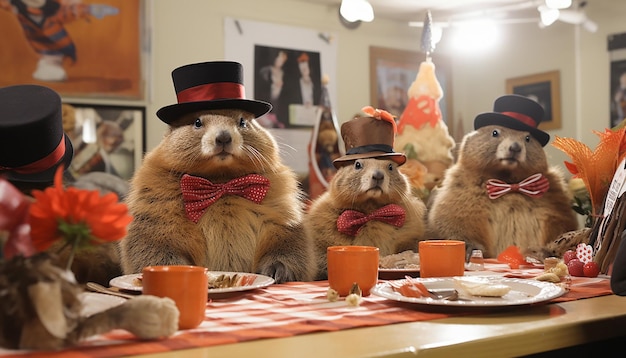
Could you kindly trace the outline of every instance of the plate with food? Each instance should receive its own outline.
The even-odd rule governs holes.
[[[237,272],[215,271],[206,271],[209,278],[209,287],[208,291],[209,295],[214,294],[228,293],[249,290],[266,287],[274,283],[274,279],[268,276],[257,274]],[[143,290],[142,279],[142,273],[137,273],[116,277],[110,280],[109,285],[122,290],[139,292]]]
[[[411,250],[408,250],[400,253],[384,256],[379,259],[379,279],[386,280],[391,280],[404,278],[406,276],[419,277],[419,254]]]
[[[440,306],[485,307],[496,307],[513,306],[533,304],[548,301],[564,294],[566,289],[553,283],[529,279],[521,279],[486,276],[460,276],[458,277],[434,278],[413,278],[401,280],[389,281],[377,284],[371,291],[372,294],[400,302]],[[420,289],[425,289],[434,293],[456,291],[456,295],[450,299],[433,298],[428,292],[420,294]]]

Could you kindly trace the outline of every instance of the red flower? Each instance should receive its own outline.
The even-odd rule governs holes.
[[[43,191],[37,190],[32,193],[36,201],[30,206],[30,214],[31,236],[33,244],[38,251],[45,251],[55,242],[59,240],[65,240],[67,245],[72,245],[73,251],[87,246],[120,240],[126,235],[128,224],[132,221],[132,217],[128,215],[127,205],[119,202],[116,194],[111,193],[101,196],[100,192],[72,188],[64,189],[62,183],[62,175],[63,169],[59,168],[55,175],[54,186],[47,188]],[[72,259],[67,263],[70,268]]]

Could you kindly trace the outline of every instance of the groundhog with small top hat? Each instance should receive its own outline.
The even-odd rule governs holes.
[[[543,147],[549,142],[550,135],[537,128],[544,115],[544,110],[538,103],[526,97],[517,95],[505,95],[496,99],[493,112],[479,114],[474,121],[475,130],[465,135],[460,146],[457,162],[447,171],[441,187],[435,193],[428,215],[428,231],[434,238],[464,240],[467,250],[480,249],[485,257],[495,257],[510,245],[517,245],[523,253],[530,248],[541,247],[554,240],[563,233],[577,229],[576,213],[571,208],[571,199],[562,172],[555,167],[549,167]]]
[[[295,173],[280,160],[277,141],[255,120],[272,109],[270,103],[244,99],[243,68],[239,63],[223,61],[193,64],[177,68],[172,74],[179,103],[159,109],[156,116],[169,125],[169,129],[159,145],[146,156],[142,165],[131,180],[131,188],[126,201],[134,220],[129,226],[127,236],[120,244],[123,271],[127,274],[141,272],[146,265],[198,265],[217,271],[249,272],[263,274],[274,278],[276,282],[310,280],[314,271],[313,246],[303,233],[302,224],[303,210],[303,195],[299,188]]]
[[[425,227],[425,205],[420,199],[412,195],[408,179],[397,168],[406,162],[406,155],[393,151],[393,143],[396,131],[396,125],[392,115],[384,111],[367,107],[363,110],[369,115],[356,117],[341,126],[341,134],[345,144],[347,154],[332,161],[337,170],[329,184],[328,190],[312,202],[304,222],[306,234],[315,243],[317,263],[317,279],[327,278],[326,254],[328,246],[351,245],[378,247],[380,257],[408,250],[417,251],[417,242],[423,238]]]

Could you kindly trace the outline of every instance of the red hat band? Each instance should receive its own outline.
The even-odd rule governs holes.
[[[245,90],[243,85],[241,84],[229,82],[222,82],[218,83],[211,83],[188,88],[178,93],[177,96],[178,103],[206,101],[225,99],[244,99],[245,95]]]
[[[514,118],[523,123],[529,126],[533,127],[537,127],[537,123],[530,117],[521,113],[513,112],[501,112],[501,114]]]

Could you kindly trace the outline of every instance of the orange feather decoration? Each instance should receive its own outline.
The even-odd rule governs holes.
[[[556,136],[552,144],[553,146],[567,154],[574,162],[564,162],[567,169],[576,178],[581,178],[585,185],[589,194],[592,206],[592,213],[593,217],[597,217],[600,213],[612,179],[619,164],[626,156],[626,133],[624,128],[617,130],[613,130],[607,129],[603,132],[593,131],[593,133],[599,136],[600,141],[596,148],[592,151],[588,146],[578,141],[571,138],[565,138]]]

